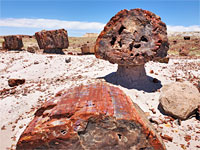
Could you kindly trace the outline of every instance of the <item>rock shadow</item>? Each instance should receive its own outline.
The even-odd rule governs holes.
[[[142,90],[146,92],[151,93],[156,91],[162,87],[161,81],[159,80],[146,75],[144,78],[141,78],[137,80],[132,82],[128,81],[129,82],[124,81],[123,79],[118,77],[116,72],[113,72],[103,77],[98,78],[100,79],[101,78],[105,79],[105,81],[115,85],[119,85],[125,88],[129,89],[133,89]]]
[[[159,104],[157,108],[160,112],[160,113],[164,115],[168,115],[167,112],[166,114],[163,108],[159,102]]]
[[[58,54],[65,55],[64,51],[61,49],[44,49],[43,53],[50,54]]]
[[[8,51],[13,51],[17,52],[24,51],[24,49],[8,49]]]

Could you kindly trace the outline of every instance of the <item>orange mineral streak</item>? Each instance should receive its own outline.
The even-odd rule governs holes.
[[[35,147],[43,143],[48,143],[56,138],[62,139],[66,140],[72,138],[80,131],[86,127],[86,122],[91,118],[97,118],[112,117],[118,120],[125,120],[132,121],[141,126],[144,134],[148,137],[150,143],[154,149],[165,149],[165,148],[161,140],[155,132],[151,127],[147,126],[149,123],[145,116],[143,111],[141,111],[137,105],[133,103],[131,99],[125,95],[123,91],[118,88],[110,86],[108,84],[100,82],[100,83],[88,85],[82,85],[73,89],[62,91],[62,94],[48,101],[35,113],[35,117],[28,126],[23,133],[20,138],[17,144],[17,147]]]

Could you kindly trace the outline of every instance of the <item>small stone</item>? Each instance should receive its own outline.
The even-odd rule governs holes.
[[[1,130],[6,130],[6,128],[4,124],[1,128]]]
[[[67,58],[65,58],[65,62],[67,63],[71,62],[71,57]]]
[[[173,141],[173,137],[169,136],[165,134],[162,136],[161,135],[162,138],[171,142]]]
[[[39,62],[38,61],[34,61],[34,64],[39,64]]]
[[[184,40],[190,40],[190,36],[184,36]]]
[[[159,83],[159,80],[155,78],[153,78],[153,83]]]
[[[39,49],[39,47],[35,45],[28,45],[27,50],[28,52],[32,53],[36,53]]]
[[[150,73],[153,74],[155,72],[152,70],[150,70]]]
[[[8,85],[11,87],[17,86],[25,83],[25,79],[9,79],[8,81]]]
[[[156,114],[156,112],[154,108],[151,108],[153,109],[149,109],[151,110],[153,114]]]
[[[186,135],[184,138],[186,142],[187,140],[187,142],[191,140],[191,136],[190,135]]]

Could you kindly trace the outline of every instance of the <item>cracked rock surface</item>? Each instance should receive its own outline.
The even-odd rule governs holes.
[[[106,25],[103,30],[98,37],[96,43],[95,52],[96,58],[101,58],[107,60],[112,63],[116,63],[119,65],[130,65],[134,66],[137,65],[142,65],[151,60],[156,60],[164,57],[167,55],[167,51],[169,47],[165,23],[162,22],[160,17],[149,11],[140,9],[134,9],[128,10],[124,9],[116,14]]]
[[[4,36],[5,46],[4,48],[10,50],[20,50],[23,46],[22,37],[20,36],[15,35],[12,35],[8,36]]]
[[[60,29],[58,30],[48,30],[50,31],[43,30],[39,32],[36,32],[35,35],[36,38],[39,46],[41,50],[42,49],[45,49],[46,51],[54,49],[56,49],[54,50],[59,49],[68,48],[69,44],[68,39],[68,35],[66,30],[64,29]]]
[[[92,150],[93,149],[115,149],[119,150],[124,149],[128,150],[129,149],[166,149],[160,137],[153,128],[153,127],[147,119],[142,110],[126,96],[124,92],[118,88],[114,87],[102,82],[97,82],[99,83],[78,86],[73,89],[63,90],[57,93],[55,97],[43,104],[41,108],[36,111],[34,118],[27,127],[21,136],[17,144],[17,149],[71,149],[75,150],[88,149]]]

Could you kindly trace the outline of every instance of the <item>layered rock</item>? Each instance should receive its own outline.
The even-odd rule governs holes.
[[[157,134],[149,122],[141,109],[128,97],[118,88],[99,82],[101,83],[91,84],[86,86],[82,85],[73,89],[64,90],[57,93],[56,97],[48,101],[35,113],[35,118],[30,123],[21,136],[17,144],[17,150],[22,149],[64,149],[79,150],[86,149],[91,150],[95,149],[100,150],[113,149],[120,150],[124,149],[128,150],[135,149],[166,149],[161,139]]]
[[[113,17],[111,19],[106,25],[103,30],[98,37],[96,42],[95,49],[95,53],[96,57],[107,60],[111,63],[117,63],[120,68],[133,68],[133,70],[135,66],[142,68],[138,70],[144,70],[144,64],[151,60],[158,61],[166,56],[169,47],[167,35],[167,29],[165,24],[161,21],[160,17],[151,12],[146,10],[138,9],[126,10],[126,9],[119,12]],[[117,79],[119,84],[130,81],[130,78],[126,79],[127,74],[124,73],[124,79]],[[138,73],[135,76],[133,73],[131,81],[141,80],[135,77]],[[126,69],[118,69],[118,71],[124,70]],[[142,73],[144,77],[147,75]],[[130,82],[129,85],[134,83]]]
[[[161,94],[159,99],[161,108],[163,109],[164,113],[173,117],[184,120],[188,118],[190,115],[194,114],[200,104],[200,94],[197,88],[190,83],[188,82],[177,82],[169,84],[163,86],[163,87],[161,90]]]
[[[4,36],[4,43],[3,48],[10,50],[21,50],[21,49],[23,46],[22,37],[21,36],[11,35],[9,36]]]
[[[40,48],[40,49],[44,49],[45,52],[49,52],[49,53],[53,52],[54,53],[58,53],[56,52],[60,53],[62,49],[67,48],[68,48],[69,44],[68,39],[68,35],[66,30],[64,29],[60,29],[58,30],[48,30],[50,31],[43,30],[39,32],[36,32],[35,35],[37,41]]]

